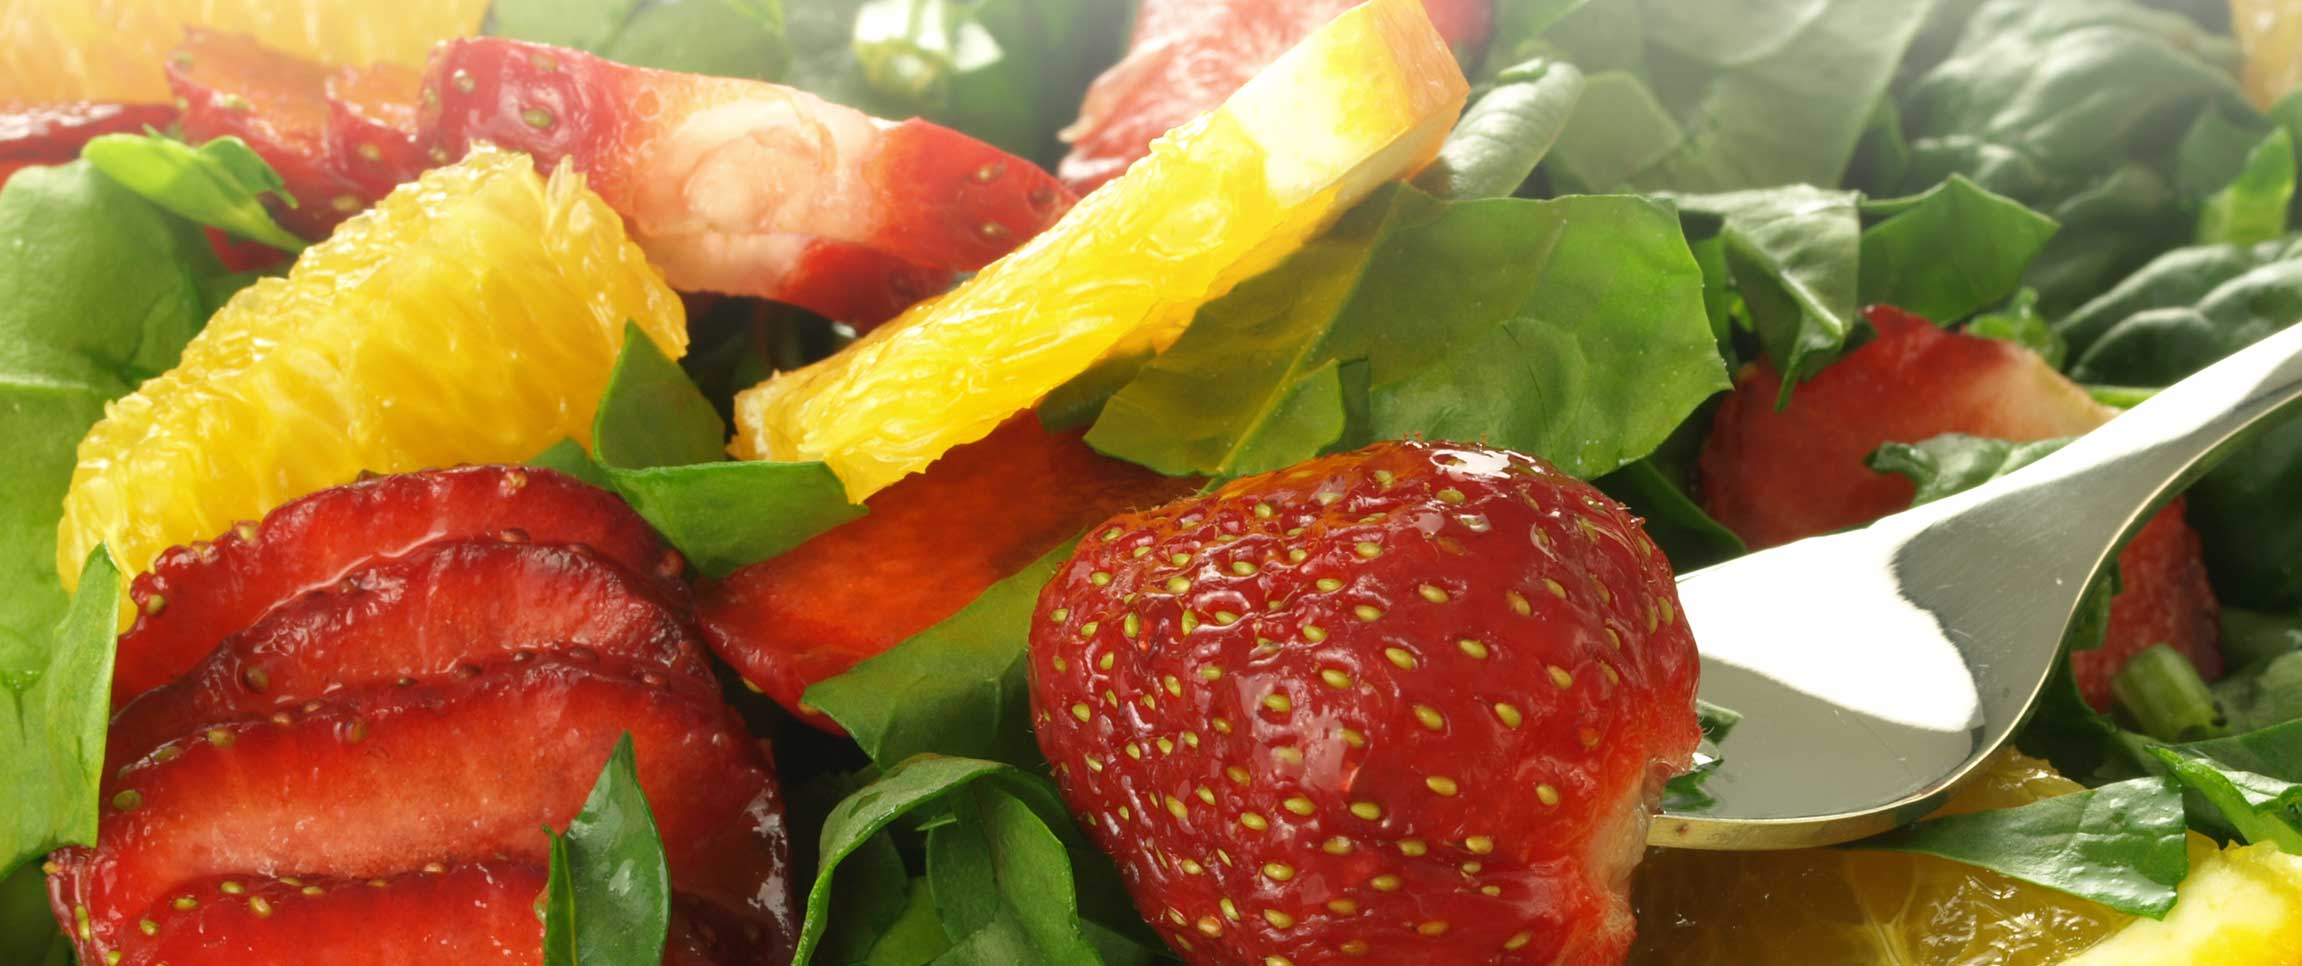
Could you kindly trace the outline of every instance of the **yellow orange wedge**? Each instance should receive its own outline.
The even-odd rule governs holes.
[[[2217,849],[2194,836],[2191,849],[2191,872],[2178,890],[2178,903],[2164,921],[2138,920],[2079,957],[2067,961],[2067,966],[2302,966],[2302,857],[2287,855],[2268,843]]]
[[[1122,346],[1167,344],[1201,306],[1285,256],[1378,184],[1418,168],[1433,155],[1460,111],[1467,87],[1452,55],[1417,0],[1372,0],[1317,31],[1234,94],[1223,106],[1164,137],[1122,177],[1095,191],[1056,225],[941,299],[915,308],[832,358],[770,380],[738,396],[735,454],[743,458],[826,461],[856,501],[925,466],[950,448],[975,440]]]
[[[326,63],[358,65],[386,62],[421,68],[433,42],[478,32],[489,0],[395,0],[389,4],[364,0],[0,0],[0,104],[88,100],[166,102],[172,97],[161,72],[165,55],[182,40],[186,26],[196,25],[252,35],[269,46]]]
[[[287,278],[263,280],[236,295],[189,345],[176,367],[114,403],[81,443],[58,539],[58,570],[70,587],[88,550],[102,541],[128,574],[141,573],[164,548],[208,538],[300,495],[353,480],[363,471],[394,472],[466,463],[524,460],[565,438],[588,440],[589,424],[631,319],[670,356],[685,352],[683,305],[624,233],[621,219],[565,168],[546,182],[523,154],[484,150],[400,188],[302,255]]]
[[[2259,107],[2267,109],[2290,93],[2302,88],[2302,0],[2231,0],[2232,27],[2245,59],[2243,81],[2250,99]]]

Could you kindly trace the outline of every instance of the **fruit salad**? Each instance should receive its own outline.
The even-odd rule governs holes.
[[[2302,315],[2302,2],[2286,0],[1885,0],[1707,5],[1653,0],[280,0],[16,0],[0,5],[0,418],[12,447],[0,498],[0,964],[269,964],[1308,966],[1351,963],[1835,966],[2302,966],[2302,418],[2276,422],[2147,518],[2090,588],[2032,718],[1941,810],[1843,848],[1720,853],[1648,846],[1657,814],[1702,814],[1754,708],[1700,701],[1703,631],[1682,613],[1676,580],[1707,565],[1869,522],[2004,477]]]

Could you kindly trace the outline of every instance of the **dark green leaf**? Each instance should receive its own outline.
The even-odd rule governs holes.
[[[845,673],[809,687],[803,698],[838,722],[882,766],[926,752],[991,760],[1030,767],[1041,761],[1029,724],[1027,645],[1031,616],[1040,590],[1073,549],[1068,541],[1020,572],[997,583],[957,613]]]
[[[919,115],[973,135],[1020,156],[1050,161],[1061,152],[1055,133],[1075,118],[1087,87],[1101,69],[1119,54],[1130,18],[1124,0],[866,0],[854,19],[853,52],[882,112],[889,116]]]
[[[2181,248],[2161,255],[2101,295],[2089,301],[2054,324],[2075,355],[2082,355],[2102,336],[2128,318],[2153,309],[2193,307],[2220,286],[2256,268],[2296,256],[2299,245],[2290,239],[2250,246],[2218,245]]]
[[[593,427],[593,448],[599,462],[609,467],[628,470],[718,462],[725,458],[726,425],[677,362],[666,356],[638,326],[627,322],[623,344],[597,409]]]
[[[612,489],[613,485],[603,468],[575,440],[562,440],[528,460],[527,464],[561,472],[603,489]]]
[[[2302,782],[2302,721],[2291,721],[2282,724],[2221,738],[2173,746],[2184,754],[2212,760],[2225,769],[2254,773],[2287,782]]]
[[[1691,497],[1648,460],[1641,460],[1594,480],[1595,485],[1644,520],[1645,529],[1681,573],[1743,555],[1748,550],[1741,539],[1709,516]]]
[[[632,739],[627,733],[616,743],[586,801],[563,834],[551,833],[551,869],[543,904],[545,962],[550,966],[657,966],[662,960],[670,912],[671,883],[658,830],[638,780]]]
[[[2238,732],[2258,730],[2302,719],[2302,650],[2275,657],[2217,681],[2211,689],[2229,729]]]
[[[2175,785],[2165,779],[2143,778],[2052,798],[2009,809],[1945,816],[1849,846],[1853,848],[1928,854],[1996,871],[2008,876],[2096,902],[2129,914],[2159,919],[2173,906],[2176,886],[2188,871],[2183,804]]]
[[[1585,86],[1581,72],[1568,64],[1537,59],[1502,71],[1491,88],[1468,109],[1449,136],[1436,159],[1415,178],[1415,185],[1439,198],[1458,199],[1510,196],[1525,182],[1561,134]]]
[[[1742,713],[1729,708],[1698,699],[1696,703],[1697,716],[1704,738],[1715,743],[1724,742],[1734,728],[1742,719]]]
[[[2162,746],[2150,750],[2183,785],[2203,798],[2247,843],[2270,842],[2291,855],[2302,855],[2302,832],[2293,823],[2293,808],[2302,802],[2302,786],[2242,771],[2225,771],[2208,760],[2189,757]]]
[[[938,927],[933,927],[934,906],[923,881],[915,884],[888,832],[870,837],[844,860],[843,871],[834,881],[829,914],[820,952],[829,963],[853,963],[896,958],[905,946],[926,954],[925,963],[951,944]],[[894,937],[911,906],[924,899],[930,926],[918,940]]]
[[[2015,293],[2028,266],[2058,228],[2053,220],[2009,199],[1985,190],[1963,177],[1955,177],[1918,197],[1904,209],[1863,231],[1860,247],[1859,300],[1864,304],[1891,304],[1946,326]]]
[[[1552,50],[1544,35],[1559,20],[1586,5],[1591,0],[1513,0],[1495,5],[1493,29],[1483,56],[1476,58],[1480,68],[1476,76],[1482,86],[1495,81],[1497,75],[1525,62],[1547,55]]]
[[[771,80],[780,76],[788,57],[781,0],[495,0],[490,5],[486,33],[575,48],[627,64],[696,73]],[[813,5],[821,0],[803,0],[799,6]]]
[[[2051,366],[2060,368],[2067,355],[2067,347],[2063,339],[2037,310],[2037,292],[2023,288],[2006,306],[1973,318],[1962,331],[1969,335],[2012,342],[2036,352]],[[2116,387],[2089,387],[2099,401],[2118,406],[2094,390],[2108,390]],[[2119,408],[2130,408],[2139,401],[2127,401]]]
[[[1087,439],[1101,450],[1174,474],[1241,475],[1290,465],[1332,446],[1411,435],[1478,441],[1540,455],[1576,475],[1592,476],[1615,469],[1653,449],[1696,405],[1727,383],[1701,302],[1700,272],[1667,210],[1637,199],[1611,197],[1443,202],[1402,187],[1379,194],[1315,243],[1206,308],[1178,342],[1110,400]]]
[[[21,966],[71,966],[73,959],[70,942],[58,928],[47,894],[47,878],[37,865],[26,864],[12,874],[0,873],[0,961]]]
[[[602,468],[614,488],[701,572],[720,577],[738,567],[776,556],[835,526],[864,516],[865,508],[848,503],[843,486],[824,464],[741,461],[634,469]]]
[[[2302,614],[2261,612],[2244,608],[2222,607],[2220,623],[2220,643],[2227,668],[2242,669],[2264,665],[2273,660],[2302,651]]]
[[[1100,965],[1101,960],[1085,935],[1076,902],[1070,858],[1066,846],[1031,807],[1004,790],[977,782],[954,798],[955,821],[931,829],[927,835],[927,870],[946,935],[955,937],[955,946],[943,961],[998,966],[1021,963]]]
[[[302,251],[305,242],[276,223],[262,201],[266,194],[275,195],[292,208],[298,201],[285,190],[282,178],[238,137],[216,138],[197,148],[163,135],[108,134],[92,139],[83,148],[81,156],[107,176],[168,211],[186,219],[291,252]]]
[[[938,919],[933,892],[923,878],[909,882],[900,916],[882,929],[865,957],[858,960],[846,960],[834,957],[829,962],[858,962],[863,966],[927,966],[952,947]],[[832,915],[834,929],[839,927],[840,914],[836,902]]]
[[[1673,196],[1680,209],[1696,217],[1718,220],[1726,267],[1768,359],[1785,375],[1781,398],[1786,401],[1795,386],[1860,341],[1866,328],[1857,311],[1861,256],[1860,227],[1855,193],[1795,185],[1715,195]]]
[[[43,664],[0,677],[0,787],[9,791],[0,797],[0,876],[60,845],[95,843],[117,621],[121,604],[122,577],[103,548],[98,546],[83,566],[79,587],[47,647]]]
[[[2199,223],[2197,243],[2206,245],[2225,244],[2251,245],[2276,240],[2286,232],[2290,209],[2296,194],[2296,155],[2293,134],[2282,128],[2275,128],[2249,154],[2237,179],[2207,199]]]
[[[2019,443],[1953,433],[1914,443],[1891,443],[1883,445],[1869,458],[1868,464],[1873,470],[1904,475],[1918,487],[1912,505],[1924,504],[1977,486],[2015,471],[2067,445],[2068,438]]]

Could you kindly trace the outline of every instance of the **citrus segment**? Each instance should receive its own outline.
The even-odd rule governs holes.
[[[2302,860],[2265,843],[2217,850],[2194,835],[2191,845],[2191,872],[2178,890],[2179,900],[2164,921],[2137,920],[2085,954],[2068,961],[2063,966],[2125,966],[2132,963],[2159,966],[2297,966],[2302,963]]]
[[[2231,0],[2232,28],[2244,56],[2243,80],[2248,96],[2257,106],[2267,110],[2289,93],[2302,88],[2302,3],[2297,0]]]
[[[397,472],[462,463],[524,460],[563,438],[583,439],[631,319],[671,356],[683,353],[686,339],[682,305],[623,232],[621,219],[569,172],[540,179],[525,155],[487,150],[402,187],[304,254],[286,279],[265,279],[238,294],[187,347],[178,366],[113,404],[82,442],[59,534],[59,571],[70,586],[88,549],[102,541],[130,575],[144,571],[163,548],[208,538],[293,498],[373,472]]]
[[[1418,167],[1434,153],[1460,109],[1467,88],[1447,46],[1415,0],[1374,0],[1322,28],[1235,94],[1224,106],[1170,134],[1123,177],[1096,191],[1051,228],[949,294],[911,310],[835,356],[757,386],[738,397],[736,455],[749,459],[825,460],[857,501],[926,465],[952,447],[982,438],[1002,422],[1131,340],[1162,346],[1207,302],[1285,255],[1378,183]]]

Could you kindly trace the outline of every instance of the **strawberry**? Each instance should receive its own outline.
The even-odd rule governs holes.
[[[1776,408],[1780,377],[1763,361],[1745,368],[1717,415],[1700,457],[1703,503],[1711,515],[1758,548],[1866,523],[1910,506],[1915,487],[1902,476],[1870,470],[1867,457],[1885,442],[1919,442],[1948,432],[2022,441],[2083,434],[2115,415],[2034,353],[2013,343],[1954,333],[1891,307],[1874,307],[1866,313],[1878,336],[1795,388],[1787,407]],[[2184,521],[2179,501],[2162,510],[2119,555],[2123,591],[2114,598],[2104,646],[2073,657],[2082,690],[2096,707],[2108,707],[2109,681],[2133,654],[2162,641],[2187,655],[2210,680],[2221,672],[2218,605],[2206,581],[2197,536]]]
[[[0,186],[17,170],[27,166],[61,164],[76,159],[82,146],[94,137],[111,133],[138,133],[147,128],[163,129],[175,121],[176,109],[167,105],[103,103],[72,103],[23,108],[0,112]]]
[[[582,547],[523,545],[485,539],[438,542],[354,572],[339,582],[283,602],[246,630],[232,634],[187,674],[130,702],[113,718],[106,760],[134,762],[168,739],[316,699],[338,690],[440,676],[519,653],[583,651],[643,664],[707,690],[712,687],[683,604],[667,603],[653,588]]]
[[[359,879],[395,875],[433,862],[506,861],[541,866],[547,861],[543,826],[564,827],[585,800],[598,767],[623,732],[634,736],[640,779],[662,836],[674,886],[722,917],[745,924],[766,953],[788,954],[793,929],[782,808],[766,760],[727,709],[684,688],[667,688],[653,667],[572,653],[540,657],[518,655],[468,675],[342,691],[264,719],[221,725],[169,743],[106,776],[98,845],[57,852],[50,894],[60,921],[75,924],[82,962],[102,962],[140,933],[139,918],[186,883],[226,875]]]
[[[1398,442],[1325,458],[1098,525],[1040,596],[1029,640],[1036,732],[1070,807],[1119,866],[1139,909],[1190,962],[1605,962],[1622,960],[1633,928],[1624,888],[1664,778],[1688,765],[1699,736],[1693,705],[1698,667],[1692,637],[1679,617],[1671,568],[1635,519],[1593,488],[1526,456],[1477,447]]]
[[[322,90],[330,113],[326,133],[326,153],[334,167],[371,199],[380,197],[432,165],[416,145],[416,106],[421,80],[420,72],[396,65],[382,64],[367,68],[341,68],[330,73]]]
[[[920,265],[859,244],[808,238],[786,273],[759,296],[805,308],[827,318],[845,323],[862,334],[893,318],[917,302],[947,290],[958,275],[954,272]],[[737,291],[750,283],[740,275],[724,284],[700,282],[704,287]]]
[[[673,596],[680,593],[682,562],[629,507],[612,495],[552,471],[522,467],[480,466],[383,477],[316,493],[276,508],[260,523],[237,525],[212,542],[170,549],[131,584],[131,598],[139,617],[119,641],[113,701],[123,703],[193,667],[226,636],[250,625],[277,604],[336,581],[374,557],[402,554],[434,540],[500,536],[540,544],[582,544]]]
[[[624,66],[574,50],[496,38],[447,42],[436,52],[424,79],[420,142],[443,157],[459,157],[476,140],[526,152],[545,170],[566,160],[625,218],[636,239],[675,287],[793,300],[815,290],[789,281],[812,266],[817,240],[860,246],[923,269],[952,272],[978,269],[1050,225],[1074,200],[1053,178],[1028,162],[954,131],[919,120],[891,123],[778,84]],[[839,306],[819,301],[805,307],[835,313]]]
[[[897,483],[867,500],[868,516],[832,530],[783,555],[738,570],[700,593],[705,632],[713,648],[752,684],[818,727],[837,733],[837,726],[800,702],[808,685],[844,672],[953,614],[986,589],[1112,513],[1165,501],[1193,486],[1096,453],[1074,432],[1049,432],[1031,412],[1012,419],[981,441],[955,449],[923,473]]]
[[[1139,9],[1129,52],[1091,85],[1076,122],[1061,134],[1072,147],[1057,169],[1065,184],[1083,194],[1124,172],[1134,161],[1146,155],[1154,139],[1214,108],[1305,36],[1363,0],[1144,0]],[[1458,50],[1478,50],[1492,28],[1493,0],[1425,0],[1425,7],[1441,34]]]

